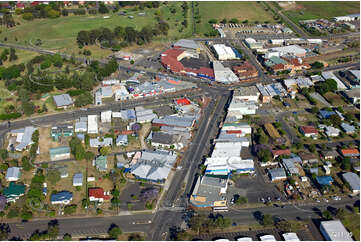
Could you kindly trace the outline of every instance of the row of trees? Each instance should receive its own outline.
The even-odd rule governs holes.
[[[32,20],[36,18],[56,18],[60,17],[61,12],[60,8],[62,3],[58,2],[51,2],[47,5],[43,4],[39,4],[35,6],[30,6],[23,9],[25,10],[18,9],[16,10],[16,14],[20,15],[21,14],[23,19],[28,20]]]

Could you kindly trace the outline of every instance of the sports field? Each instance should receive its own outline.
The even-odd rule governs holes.
[[[201,19],[201,23],[197,24],[197,32],[203,33],[210,29],[210,24],[207,22],[211,19],[215,19],[219,21],[225,18],[228,20],[235,18],[241,22],[247,19],[251,23],[257,21],[260,23],[264,23],[264,21],[275,22],[273,18],[272,12],[270,10],[266,11],[264,5],[255,1],[251,2],[230,2],[232,1],[226,2],[214,1],[216,2],[201,1],[198,6],[200,13]]]
[[[305,1],[306,2],[296,2],[296,4],[291,4],[294,6],[288,6],[288,10],[284,12],[296,23],[302,20],[316,19],[323,18],[329,18],[351,14],[358,13],[360,12],[360,3],[351,1],[322,1],[324,2],[317,1],[313,1],[309,2]]]
[[[179,28],[183,20],[181,2],[170,2],[166,5],[162,5],[157,9],[134,10],[133,8],[126,8],[127,16],[123,16],[113,13],[101,15],[82,15],[78,16],[72,15],[55,19],[36,19],[32,21],[25,21],[19,16],[15,16],[15,21],[21,24],[9,29],[3,26],[1,28],[0,40],[2,41],[6,38],[6,43],[14,43],[24,45],[33,45],[38,38],[42,41],[41,47],[47,49],[51,50],[77,54],[79,50],[76,41],[77,33],[82,30],[90,30],[102,27],[106,27],[112,30],[118,26],[126,27],[131,26],[138,30],[146,26],[154,26],[157,22],[155,16],[155,12],[170,25],[168,37],[172,39],[189,36],[191,28],[190,13],[188,15],[188,28],[180,32]],[[171,14],[168,10],[171,8],[176,8],[176,14]],[[144,12],[146,16],[138,16],[140,12]],[[135,18],[131,19],[128,16],[132,16]],[[104,18],[104,16],[109,16],[109,18]],[[166,39],[166,37],[160,38],[158,39]]]

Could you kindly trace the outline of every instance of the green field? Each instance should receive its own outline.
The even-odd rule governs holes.
[[[168,34],[168,39],[177,39],[183,37],[189,37],[191,28],[190,13],[190,5],[189,3],[188,28],[179,33],[179,28],[183,19],[181,7],[180,9],[181,2],[170,2],[166,5],[162,4],[158,9],[153,9],[135,10],[131,8],[126,9],[128,16],[120,16],[116,13],[111,13],[103,15],[83,15],[79,16],[71,15],[54,19],[36,19],[32,21],[25,21],[19,16],[15,16],[15,21],[21,24],[9,29],[2,25],[1,29],[0,40],[3,41],[7,37],[7,43],[14,43],[24,45],[33,45],[37,39],[41,39],[42,43],[41,47],[46,49],[70,53],[78,54],[79,50],[76,41],[77,33],[82,30],[90,30],[102,27],[107,27],[112,30],[117,26],[121,26],[125,27],[130,26],[138,30],[143,27],[156,25],[155,12],[160,12],[161,18],[168,22],[170,29]],[[176,13],[171,15],[169,8],[176,8]],[[138,16],[139,12],[144,12],[146,16]],[[135,17],[133,19],[128,19],[129,14]],[[158,40],[165,40],[167,38],[158,37]],[[105,19],[104,16],[111,16]]]
[[[296,23],[302,20],[306,20],[324,18],[328,19],[333,17],[346,15],[350,14],[359,13],[360,11],[360,2],[340,1],[322,1],[324,2],[316,1],[305,2],[296,2],[298,9],[285,11],[286,14]]]
[[[201,23],[197,24],[197,33],[203,33],[209,31],[211,25],[207,22],[211,19],[216,19],[220,21],[225,18],[228,20],[235,18],[241,22],[245,20],[249,20],[249,23],[253,23],[256,21],[263,23],[264,21],[275,22],[271,11],[266,11],[264,5],[260,3],[255,2],[221,2],[219,1],[213,2],[201,1],[198,7],[200,11]]]
[[[353,235],[356,240],[356,241],[360,241],[360,214],[348,214],[343,220],[342,218],[342,222],[347,229],[352,232]]]

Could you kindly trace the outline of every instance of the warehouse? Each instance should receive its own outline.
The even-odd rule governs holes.
[[[262,49],[263,47],[263,43],[255,40],[256,39],[251,38],[247,38],[244,40],[247,46],[251,49]]]
[[[350,172],[349,172],[342,174],[342,176],[345,182],[350,186],[351,190],[354,195],[360,193],[360,179],[358,175],[354,173]]]
[[[233,98],[242,100],[258,102],[260,94],[256,86],[248,86],[250,87],[245,87],[239,88],[234,90],[233,97]]]
[[[340,220],[333,220],[329,221],[322,221],[320,225],[320,230],[325,239],[329,241],[353,241],[351,233],[347,231],[343,224],[342,224]]]
[[[253,101],[248,101],[240,99],[233,98],[230,104],[228,109],[228,113],[230,116],[234,116],[238,119],[242,119],[243,117],[243,115],[247,115],[256,114],[256,110],[258,109],[258,105],[257,102]]]
[[[214,61],[213,63],[213,67],[214,71],[215,81],[227,84],[238,82],[239,82],[239,78],[237,76],[230,68],[226,67],[225,67],[218,61]]]
[[[278,52],[279,54],[279,56],[292,56],[301,57],[301,58],[306,56],[306,50],[297,45],[288,45],[290,46],[285,46],[272,48],[268,49],[269,51]]]
[[[187,128],[189,131],[193,126],[195,121],[194,117],[188,116],[178,117],[180,116],[166,116],[162,118],[157,118],[153,119],[152,124],[152,126],[163,126],[180,127]]]
[[[193,40],[183,39],[178,40],[175,44],[174,42],[173,46],[176,47],[187,49],[195,50],[199,52],[200,50],[200,45],[196,42]]]
[[[246,159],[239,157],[210,157],[212,158],[207,158],[205,164],[207,167],[205,171],[205,174],[219,175],[229,175],[233,171],[237,173],[253,173],[255,172],[253,159]],[[248,147],[242,147],[242,149],[248,149]]]
[[[97,115],[88,115],[88,133],[91,134],[97,134],[98,132],[98,122],[97,124],[98,119]]]
[[[227,46],[223,44],[216,44],[212,46],[212,47],[218,60],[230,60],[237,59],[235,52],[231,49],[233,48]]]
[[[224,123],[224,125],[222,127],[222,132],[224,132],[227,134],[235,134],[238,136],[243,136],[251,134],[252,130],[251,126],[247,123]]]

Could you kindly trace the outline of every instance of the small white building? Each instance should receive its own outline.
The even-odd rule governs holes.
[[[324,170],[326,175],[330,175],[331,173],[331,171],[329,167],[325,165],[323,166],[323,170]]]
[[[282,238],[283,237],[285,241],[300,241],[300,240],[297,235],[296,233],[288,232],[290,233],[286,233],[282,234]]]
[[[112,111],[110,110],[106,111],[101,112],[101,122],[104,123],[110,123],[111,121],[112,115]]]
[[[98,116],[96,115],[88,115],[88,133],[91,134],[97,134],[98,132]]]
[[[353,241],[352,236],[352,234],[346,230],[346,229],[340,220],[333,220],[329,221],[322,221],[320,226],[320,230],[322,234],[327,241]]]

